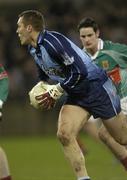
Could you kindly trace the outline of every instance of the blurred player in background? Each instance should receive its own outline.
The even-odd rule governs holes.
[[[0,65],[0,120],[2,120],[2,109],[5,102],[7,98],[9,89],[9,83],[8,76],[3,66],[2,65],[1,63]],[[0,180],[11,180],[10,172],[9,169],[7,158],[5,153],[3,149],[0,146]]]
[[[124,114],[127,115],[127,45],[112,42],[107,40],[108,41],[103,41],[103,40],[99,38],[100,33],[98,25],[93,18],[85,18],[80,21],[80,22],[78,26],[78,30],[80,35],[80,39],[82,43],[83,47],[83,52],[88,53],[94,63],[95,63],[100,67],[106,70],[108,74],[114,83],[117,89],[117,91],[121,99],[121,107]],[[99,137],[98,137],[98,128],[94,119],[92,117],[92,121],[88,121],[88,122],[84,128],[87,132],[88,134],[92,132],[92,136],[95,135],[95,138],[99,138],[106,144],[115,155],[121,162],[124,166],[127,171],[127,151],[125,147],[119,144],[108,134],[104,128],[100,129],[99,136]],[[90,128],[93,127],[95,128]]]
[[[111,80],[109,79],[104,70],[98,67],[94,64],[86,53],[85,53],[66,37],[58,32],[50,31],[45,30],[45,25],[44,21],[43,16],[40,12],[33,10],[29,10],[21,13],[19,16],[17,24],[17,33],[20,39],[21,45],[28,45],[29,51],[37,65],[40,79],[44,85],[50,79],[57,81],[57,84],[49,85],[49,89],[44,93],[37,95],[36,99],[40,108],[47,109],[53,108],[56,102],[63,94],[65,92],[68,94],[67,99],[61,109],[59,114],[57,135],[62,145],[65,155],[69,160],[76,175],[78,180],[90,180],[90,177],[88,175],[85,164],[84,157],[78,144],[76,138],[80,130],[92,114],[94,118],[101,117],[104,124],[112,135],[119,143],[123,144],[127,144],[127,125],[126,118],[122,112],[121,113],[119,96],[116,94],[116,90]]]

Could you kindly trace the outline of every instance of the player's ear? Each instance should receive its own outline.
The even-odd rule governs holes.
[[[31,25],[27,25],[27,28],[26,28],[28,32],[31,32],[32,30],[32,26]]]
[[[100,35],[100,31],[98,29],[96,32],[96,36],[99,37]]]

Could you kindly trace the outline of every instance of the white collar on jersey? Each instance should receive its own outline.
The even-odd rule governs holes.
[[[92,56],[91,54],[86,51],[86,49],[84,48],[82,49],[86,52],[87,52],[88,55],[89,53],[89,55],[93,61],[95,58],[96,58],[99,52],[99,50],[103,49],[104,45],[104,41],[103,40],[99,38],[98,41],[98,49],[96,53]]]

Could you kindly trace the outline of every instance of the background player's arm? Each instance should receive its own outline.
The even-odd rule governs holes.
[[[6,72],[2,66],[0,66],[0,120],[2,117],[2,109],[3,105],[7,98],[9,89],[9,81],[8,76]]]

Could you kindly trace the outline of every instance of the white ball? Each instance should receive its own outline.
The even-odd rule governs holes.
[[[44,82],[41,81],[35,85],[31,90],[29,93],[30,102],[33,107],[37,109],[41,108],[40,107],[38,104],[38,102],[35,97],[46,92],[48,89],[49,85],[44,83]]]

